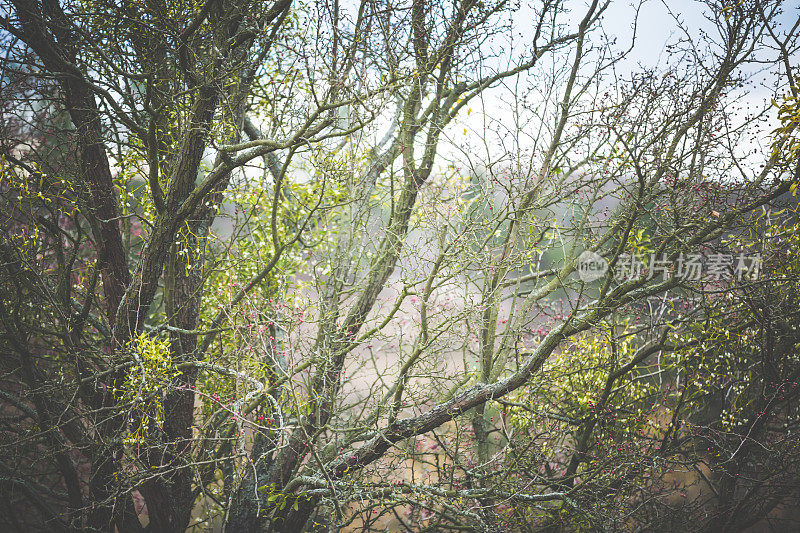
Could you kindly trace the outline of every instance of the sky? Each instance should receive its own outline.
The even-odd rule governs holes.
[[[663,67],[675,59],[665,52],[667,44],[689,36],[695,41],[704,30],[714,37],[718,31],[704,16],[705,6],[700,2],[689,0],[644,0],[637,11],[630,0],[613,0],[602,18],[602,30],[608,36],[617,38],[615,47],[618,52],[628,48],[634,35],[633,21],[636,21],[635,42],[632,50],[615,68],[616,74],[623,78],[644,67]],[[443,148],[444,160],[455,160],[474,150],[489,152],[506,150],[507,146],[500,147],[500,138],[491,139],[488,149],[486,144],[487,124],[506,125],[515,122],[508,103],[514,99],[513,90],[520,94],[518,86],[487,90],[485,97],[471,106],[475,112],[467,116],[462,112],[458,118],[458,124],[450,128],[449,137],[461,149]],[[731,97],[740,98],[743,107],[757,108],[768,106],[774,93],[769,87],[775,78],[767,72],[759,72],[752,83],[739,90],[730,92]],[[516,15],[513,41],[506,44],[499,57],[507,57],[524,49],[533,33],[532,19],[523,7]],[[776,113],[770,112],[770,124],[762,130],[762,139],[742,146],[742,152],[758,154],[770,148],[769,132],[777,126]],[[784,12],[778,20],[782,26],[789,28],[800,15],[800,2],[786,0],[784,4]],[[576,28],[588,0],[569,0],[568,4],[575,14],[568,19],[571,26]],[[776,53],[761,57],[774,62]],[[754,75],[759,67],[751,67],[748,72]],[[555,60],[565,64],[563,56]],[[687,32],[681,30],[676,18]],[[495,43],[496,50],[502,48]],[[800,63],[800,57],[794,64]]]
[[[674,19],[676,17],[694,40],[703,29],[713,35],[716,30],[703,15],[704,4],[693,0],[644,0],[637,10],[631,0],[612,0],[602,19],[602,30],[608,36],[617,38],[615,47],[618,52],[628,48],[634,35],[633,23],[636,19],[636,36],[635,45],[626,58],[616,66],[616,74],[624,78],[643,67],[665,66],[671,59],[665,52],[665,45],[685,36]],[[440,169],[445,169],[454,162],[462,161],[462,166],[470,165],[464,158],[471,158],[480,161],[508,151],[508,145],[502,145],[500,137],[487,126],[501,126],[513,124],[514,119],[510,106],[520,94],[526,94],[518,88],[533,80],[522,75],[520,86],[510,79],[505,87],[487,90],[482,98],[472,103],[459,114],[455,123],[447,129],[440,151]],[[531,12],[524,7],[510,15],[513,22],[513,40],[509,41],[507,34],[486,44],[495,50],[497,57],[486,60],[490,69],[524,51],[534,33]],[[758,85],[747,85],[738,95],[744,104],[756,107],[768,105],[772,94],[770,89],[761,85],[761,75]],[[589,0],[567,0],[567,5],[575,15],[564,17],[572,28],[576,27]],[[790,26],[800,14],[800,2],[786,0],[781,23]],[[765,136],[762,142],[742,147],[742,151],[755,153],[762,152],[769,147],[768,133],[777,123],[773,122],[772,126],[763,130]],[[382,138],[393,109],[388,109],[375,134],[375,139]],[[557,56],[553,64],[566,64],[565,55]],[[542,0],[523,0],[522,4],[538,5]],[[526,130],[534,130],[535,124],[531,122],[526,125]],[[520,142],[531,142],[532,134]],[[354,1],[350,7],[355,9],[358,2]]]

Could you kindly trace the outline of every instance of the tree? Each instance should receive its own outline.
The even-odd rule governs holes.
[[[574,511],[596,525],[592,503],[622,480],[654,472],[647,464],[613,481],[595,481],[602,469],[590,456],[597,434],[625,436],[625,431],[587,412],[581,390],[604,387],[590,410],[602,411],[618,401],[637,405],[655,390],[634,377],[659,352],[676,351],[692,318],[650,314],[645,328],[625,321],[670,291],[697,289],[677,276],[615,279],[614,271],[630,255],[652,253],[671,261],[716,243],[742,219],[790,190],[790,129],[776,133],[776,152],[761,162],[744,159],[744,145],[761,115],[732,122],[737,85],[747,81],[747,68],[777,48],[768,61],[786,66],[790,85],[796,28],[779,37],[780,2],[706,3],[713,37],[678,41],[675,60],[660,70],[634,72],[626,81],[613,76],[624,58],[600,31],[609,2],[593,1],[573,12],[559,0],[522,6],[466,0],[440,5],[425,2],[257,3],[241,0],[195,2],[10,1],[0,22],[5,47],[4,82],[2,274],[3,456],[6,524],[12,528],[176,531],[224,517],[226,531],[294,531],[359,523],[368,529],[389,512],[408,527],[498,529],[506,519],[495,511],[509,502],[544,508],[540,517],[516,506],[508,523],[554,523]],[[557,396],[550,435],[539,443],[508,432],[507,420],[526,429],[532,409],[525,397]],[[585,249],[609,262],[609,274],[590,282],[575,276]],[[483,152],[456,139],[481,115]],[[532,19],[525,46],[516,46],[514,16]],[[508,94],[514,111],[494,121],[496,96]],[[569,356],[571,342],[599,362],[591,369]],[[560,374],[583,380],[560,389],[542,385]],[[436,440],[435,454],[418,449],[423,438]],[[628,433],[643,420],[626,419]]]

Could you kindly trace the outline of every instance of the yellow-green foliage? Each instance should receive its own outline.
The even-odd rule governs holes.
[[[768,283],[769,296],[767,300],[759,300],[751,294],[752,289],[746,289],[745,297],[732,293],[710,304],[709,319],[695,327],[694,334],[698,341],[691,349],[684,351],[687,359],[696,365],[699,392],[724,396],[725,400],[720,417],[722,429],[735,429],[759,416],[756,406],[758,397],[763,394],[765,343],[780,344],[783,340],[776,337],[775,330],[764,330],[766,321],[762,317],[759,305],[769,306],[770,323],[774,326],[783,323],[793,327],[791,315],[796,313],[800,291],[800,228],[796,212],[781,210],[770,214],[775,217],[787,217],[784,222],[768,224],[759,237],[735,240],[734,244],[744,249],[747,254],[762,253],[763,262],[758,284]],[[779,394],[781,387],[792,386],[800,366],[800,345],[795,345],[787,353],[775,352],[774,359],[768,362],[774,371],[772,389],[767,386],[767,393]],[[765,217],[763,212],[754,216],[748,225],[755,230]]]
[[[274,484],[259,487],[259,490],[266,493],[266,500],[269,506],[275,507],[282,511],[289,504],[294,510],[298,510],[300,501],[309,501],[311,498],[303,493],[287,493],[277,490],[276,489]]]
[[[217,335],[212,349],[215,362],[233,365],[251,378],[265,382],[270,380],[268,352],[279,347],[275,336],[296,327],[302,295],[301,284],[294,276],[307,268],[308,253],[299,243],[289,244],[301,226],[306,224],[303,243],[320,256],[335,245],[335,235],[326,228],[327,212],[319,212],[307,223],[308,214],[323,196],[323,205],[335,205],[345,200],[336,180],[312,180],[301,183],[294,182],[287,176],[278,191],[273,187],[266,188],[255,182],[246,181],[229,190],[229,201],[220,217],[229,219],[235,233],[229,237],[212,234],[207,245],[211,258],[219,248],[228,252],[207,262],[203,273],[207,289],[202,294],[200,319],[201,327],[209,327],[220,312],[226,315],[226,328]],[[197,386],[205,400],[205,413],[210,414],[235,399],[246,395],[250,386],[233,376],[212,372],[202,374]],[[276,252],[276,239],[281,255],[271,271],[235,305],[230,304],[249,282],[271,263]],[[334,162],[329,157],[324,172],[332,173]],[[274,204],[274,194],[280,195],[280,200]],[[273,204],[277,208],[273,217]]]
[[[15,208],[25,212],[29,215],[31,220],[36,220],[35,208],[43,207],[56,216],[64,216],[69,215],[69,211],[65,209],[64,204],[71,209],[74,204],[71,199],[78,195],[71,180],[60,177],[48,175],[35,160],[26,163],[33,174],[21,170],[8,162],[4,156],[0,155],[0,185],[8,189],[7,196],[14,199]],[[16,249],[22,252],[29,252],[35,250],[42,245],[39,226],[35,224],[20,224],[12,226],[12,230],[7,236],[11,238]],[[81,211],[76,206],[75,211]],[[5,217],[11,213],[4,213]]]
[[[148,435],[163,423],[164,415],[162,399],[164,387],[179,373],[172,361],[169,342],[142,333],[128,344],[135,362],[130,368],[122,385],[117,392],[123,406],[129,410],[130,416],[129,436],[125,439],[127,444],[141,444]]]
[[[789,164],[796,164],[798,153],[800,153],[800,136],[798,128],[800,125],[800,100],[794,94],[800,91],[800,87],[794,87],[792,92],[786,95],[780,103],[773,100],[773,105],[778,108],[778,117],[781,124],[775,131],[775,141],[773,150],[773,157]],[[796,183],[793,192],[796,193]]]
[[[597,332],[576,338],[570,347],[553,355],[544,365],[541,376],[533,386],[521,390],[512,398],[515,402],[534,405],[533,412],[520,409],[512,409],[509,414],[510,421],[517,427],[526,431],[540,429],[559,423],[563,429],[569,431],[570,425],[563,420],[585,421],[595,417],[598,422],[592,440],[602,443],[619,440],[628,441],[636,435],[640,435],[655,424],[652,415],[653,400],[659,392],[659,382],[641,377],[646,366],[645,362],[612,384],[605,404],[601,405],[602,397],[609,375],[631,360],[639,345],[630,325],[626,323],[616,328],[616,343],[613,347],[606,334]],[[534,412],[556,414],[560,419],[537,416]],[[666,369],[672,363],[671,359],[663,358],[661,362],[662,369]]]

